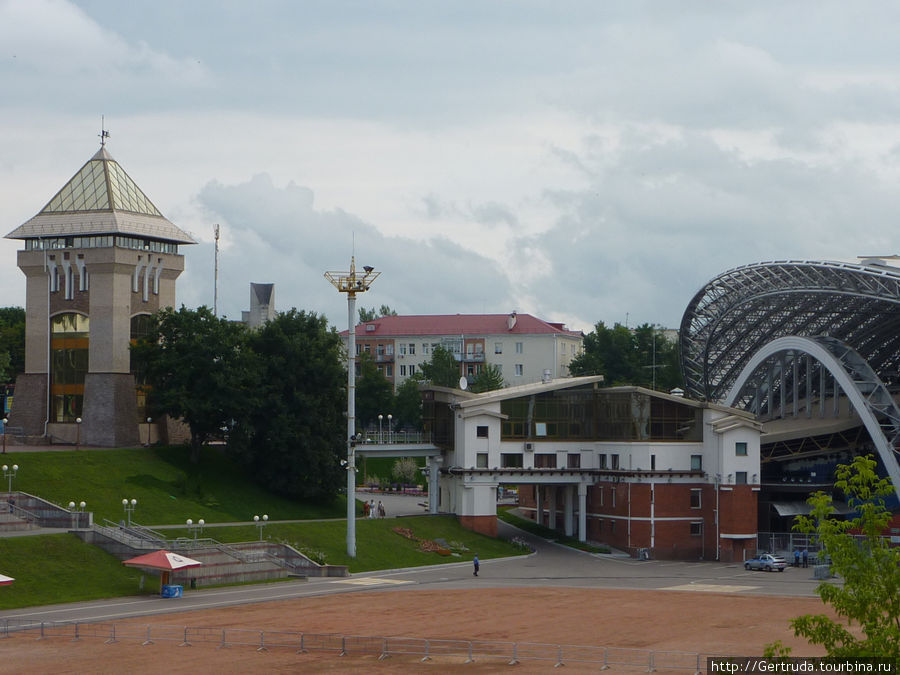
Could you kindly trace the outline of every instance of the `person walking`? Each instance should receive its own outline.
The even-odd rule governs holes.
[[[480,565],[478,556],[477,553],[474,557],[473,562],[474,569],[473,576],[478,576],[479,569]]]
[[[380,499],[377,507],[378,511],[377,514],[379,518],[384,518],[386,514],[385,508],[383,503]]]
[[[793,553],[793,558],[794,560],[793,565],[795,568],[799,568],[800,564],[800,553],[799,549],[795,547]]]
[[[363,504],[363,512],[364,518],[369,518],[370,510],[370,508],[369,501],[365,500]]]
[[[803,568],[807,568],[808,566],[808,551],[805,547],[802,552],[802,564]]]
[[[369,507],[369,518],[375,518],[377,514],[375,501],[373,498],[370,502]]]

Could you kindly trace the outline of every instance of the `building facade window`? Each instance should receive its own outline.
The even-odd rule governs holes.
[[[385,373],[386,377],[391,378],[393,377],[393,365],[388,363],[385,367]]]
[[[401,364],[399,367],[399,373],[401,377],[405,377],[407,374],[407,369],[406,365]]]
[[[488,453],[476,453],[476,468],[480,468],[484,469],[488,468]]]
[[[415,374],[415,366],[413,365],[409,365],[408,368],[409,375],[412,376]]]
[[[411,355],[415,355],[415,343],[409,343],[409,354]]]
[[[476,438],[489,438],[489,427],[485,425],[480,425],[476,427]]]
[[[501,468],[523,468],[523,455],[520,453],[501,453]]]
[[[748,456],[748,444],[745,442],[735,442],[735,452],[736,456]]]
[[[617,489],[614,485],[611,489],[611,507],[614,508],[616,507],[617,495]]]
[[[616,470],[620,469],[619,454],[612,454],[611,457],[611,469]]]
[[[523,376],[524,372],[524,368],[523,364],[515,364],[515,376],[519,377]]]
[[[502,342],[495,342],[494,347],[494,353],[497,354],[502,354],[503,352],[503,346]]]
[[[406,343],[402,343],[398,345],[400,355],[406,355],[407,353],[407,347]]]
[[[690,536],[702,536],[703,526],[702,521],[698,522],[690,522]]]
[[[735,484],[743,485],[747,485],[747,471],[739,471],[735,473]]]
[[[64,313],[51,318],[51,343],[50,384],[51,406],[50,417],[52,422],[73,422],[82,415],[85,377],[88,371],[89,347],[89,317],[76,313]]]
[[[702,506],[702,489],[691,489],[690,494],[690,508],[695,509],[700,509]]]
[[[515,345],[515,353],[519,354],[523,354],[524,348],[523,342],[516,342]]]
[[[691,465],[690,467],[692,471],[702,471],[702,455],[691,455],[690,459],[691,461]]]
[[[534,456],[534,468],[557,468],[557,457],[555,453],[536,453]]]
[[[607,467],[607,455],[604,453],[602,453],[598,455],[599,459],[599,468],[602,469],[606,469]]]
[[[574,469],[581,468],[581,453],[569,453],[567,456],[567,468]]]
[[[427,343],[422,343],[422,353],[426,355],[429,354],[429,344]]]

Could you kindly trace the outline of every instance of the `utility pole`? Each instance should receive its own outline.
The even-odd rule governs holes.
[[[217,295],[218,273],[219,236],[220,232],[219,224],[215,224],[214,232],[215,244],[214,274],[214,316],[218,316],[217,311]]]

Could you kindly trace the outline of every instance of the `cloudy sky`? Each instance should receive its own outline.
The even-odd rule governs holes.
[[[346,300],[322,277],[326,270],[346,270],[355,245],[357,261],[383,271],[360,306],[388,305],[404,314],[508,312],[514,309],[588,331],[597,321],[677,327],[689,299],[713,276],[735,266],[772,259],[840,259],[897,253],[900,170],[900,2],[778,1],[415,0],[233,0],[0,0],[0,229],[4,235],[37,213],[98,148],[102,114],[111,135],[107,148],[162,212],[201,243],[183,248],[187,267],[179,282],[179,301],[191,307],[213,302],[213,225],[221,224],[219,312],[235,319],[249,306],[249,282],[275,282],[277,307],[323,312],[339,329],[346,326]],[[0,239],[0,306],[24,305],[24,277],[14,263],[21,242]]]

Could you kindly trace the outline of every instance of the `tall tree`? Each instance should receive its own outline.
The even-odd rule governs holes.
[[[2,307],[0,311],[0,362],[5,360],[7,364],[5,368],[0,368],[0,383],[11,382],[25,370],[25,310],[20,307]],[[9,358],[3,359],[4,354]]]
[[[356,381],[356,397],[355,406],[357,423],[360,430],[365,430],[381,414],[386,415],[393,412],[394,398],[392,385],[378,368],[370,354],[364,352],[358,356],[359,375]]]
[[[436,346],[432,351],[431,359],[421,364],[421,371],[424,379],[429,381],[434,385],[446,387],[459,387],[460,369],[459,364],[454,355],[448,350],[441,346]]]
[[[478,373],[471,385],[470,390],[474,392],[479,393],[500,389],[504,387],[504,379],[501,371],[499,367],[493,364],[486,364]]]
[[[377,318],[385,316],[396,316],[398,313],[387,305],[383,304],[377,311],[374,307],[370,309],[362,307],[358,308],[358,312],[359,322],[362,323],[375,320]]]
[[[571,375],[604,375],[607,383],[613,385],[635,385],[649,387],[655,385],[657,389],[667,390],[683,384],[679,366],[677,343],[667,339],[658,327],[648,324],[641,325],[632,330],[617,323],[610,329],[602,322],[598,322],[593,331],[585,336],[582,353],[575,357],[569,365]]]
[[[810,516],[798,516],[794,530],[815,534],[828,558],[831,572],[842,578],[843,584],[822,582],[816,592],[841,620],[835,620],[823,614],[801,616],[791,621],[795,635],[804,637],[812,644],[821,645],[830,657],[885,657],[900,660],[900,548],[892,547],[885,536],[891,517],[883,499],[894,492],[890,479],[878,477],[876,460],[871,456],[856,456],[850,465],[839,465],[836,474],[835,489],[842,491],[857,515],[851,520],[836,519],[831,496],[823,492],[814,493],[808,501],[812,508]],[[768,655],[784,655],[790,651],[777,643],[767,646]]]
[[[421,430],[422,426],[422,398],[419,388],[419,381],[413,378],[406,378],[398,388],[394,404],[394,419],[398,427],[406,427]]]
[[[249,380],[243,408],[236,416],[228,441],[229,450],[256,481],[279,494],[306,500],[330,500],[338,493],[344,474],[339,462],[345,451],[346,411],[346,370],[343,346],[337,333],[329,329],[326,317],[293,309],[279,315],[248,336],[247,345],[252,355],[254,376]]]
[[[202,306],[195,311],[182,306],[178,311],[168,308],[152,316],[149,334],[132,347],[133,359],[138,376],[149,388],[148,403],[152,409],[183,420],[189,425],[191,433],[191,462],[199,463],[201,448],[208,438],[235,418],[241,406],[245,391],[242,385],[247,375],[247,357],[243,347],[246,334],[243,326],[215,316],[209,308]]]

